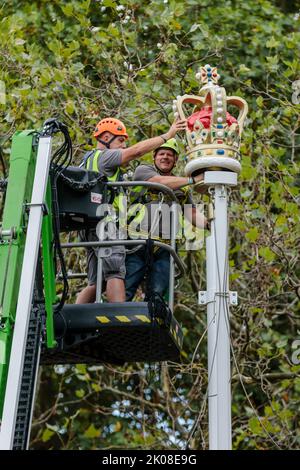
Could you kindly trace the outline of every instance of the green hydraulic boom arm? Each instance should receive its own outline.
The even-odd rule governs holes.
[[[27,223],[27,218],[26,205],[31,199],[36,159],[37,141],[37,137],[35,131],[29,131],[16,132],[12,140],[10,163],[9,179],[5,203],[2,226],[0,236],[0,415],[2,411],[10,354],[15,316],[18,296],[22,264],[26,235],[25,230]]]
[[[12,140],[9,177],[2,224],[0,235],[0,417],[2,412],[5,393],[8,369],[19,290],[20,280],[28,220],[28,212],[26,204],[30,203],[36,163],[37,150],[39,138],[36,131],[28,130],[29,131],[16,132]],[[57,300],[55,288],[54,250],[53,241],[51,187],[49,178],[46,196],[46,209],[42,225],[42,250],[43,276],[46,316],[46,332],[47,348],[53,348],[56,344],[54,338],[53,315],[53,305]]]

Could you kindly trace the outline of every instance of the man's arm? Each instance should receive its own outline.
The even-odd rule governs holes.
[[[149,152],[156,149],[168,140],[174,137],[176,134],[178,132],[186,129],[186,120],[176,120],[172,125],[168,131],[168,132],[160,136],[155,137],[145,140],[125,149],[121,149],[122,155],[121,165],[125,165],[132,160],[139,158]]]
[[[163,184],[171,189],[175,190],[190,184],[190,178],[188,177],[166,176],[160,175],[156,175],[148,179],[148,181],[151,182]],[[204,177],[202,173],[194,178],[195,183],[202,181]]]
[[[187,185],[189,178],[185,177],[169,176],[156,175],[149,178],[147,178],[147,174],[144,169],[143,172],[144,178],[139,178],[139,173],[141,173],[141,168],[143,167],[138,167],[136,171],[136,180],[145,180],[151,182],[163,184],[171,189],[175,190]],[[192,207],[192,200],[190,197],[187,202],[191,206],[185,208],[185,215],[188,219],[195,227],[202,228],[208,228],[208,223],[206,218],[196,207]],[[201,174],[194,177],[195,183],[202,181],[204,177],[203,174]],[[151,169],[147,171],[151,174]]]

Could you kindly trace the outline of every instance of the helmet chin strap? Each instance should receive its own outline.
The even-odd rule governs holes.
[[[113,141],[118,137],[117,135],[113,135],[113,137],[107,142],[106,142],[99,138],[98,140],[97,138],[98,142],[99,142],[103,144],[107,149],[110,149],[110,146]]]

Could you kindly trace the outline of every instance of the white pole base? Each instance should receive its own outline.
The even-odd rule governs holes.
[[[229,274],[228,263],[228,248],[227,244],[228,230],[227,210],[228,196],[227,186],[235,186],[237,174],[224,172],[209,172],[205,173],[204,183],[211,188],[211,194],[214,210],[214,217],[211,223],[211,231],[206,240],[206,257],[207,291],[199,293],[199,304],[207,304],[208,344],[208,403],[209,425],[209,450],[231,450],[232,445],[231,426],[231,387],[229,303],[237,303],[237,292],[230,293],[228,278]]]

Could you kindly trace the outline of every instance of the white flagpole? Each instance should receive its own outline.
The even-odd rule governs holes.
[[[236,186],[237,174],[219,171],[205,173],[204,183],[208,185],[213,207],[213,217],[211,221],[211,231],[206,240],[206,263],[207,291],[199,293],[199,304],[207,304],[208,344],[208,401],[209,423],[209,449],[214,450],[231,450],[231,382],[229,304],[237,304],[237,293],[229,291],[228,270],[228,186]]]

